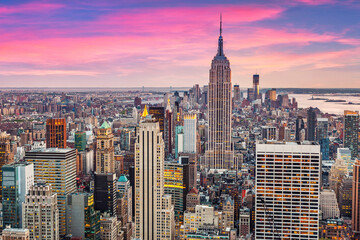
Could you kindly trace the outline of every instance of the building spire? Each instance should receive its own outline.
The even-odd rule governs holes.
[[[218,41],[218,47],[217,56],[224,56],[223,47],[222,29],[222,15],[220,12],[220,35]]]
[[[222,36],[222,13],[220,13],[220,36]]]

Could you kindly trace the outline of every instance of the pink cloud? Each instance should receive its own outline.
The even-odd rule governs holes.
[[[62,4],[35,2],[31,2],[33,3],[28,3],[24,4],[9,6],[1,5],[0,3],[0,14],[6,14],[27,13],[39,12],[42,13],[50,11],[61,8],[64,6]]]
[[[143,84],[144,76],[150,81],[155,80],[160,84],[169,84],[170,79],[182,80],[176,84],[182,85],[196,81],[206,83],[209,64],[216,51],[219,12],[223,12],[225,51],[230,60],[233,67],[233,76],[237,77],[241,74],[250,74],[256,69],[260,69],[266,73],[278,71],[286,71],[299,67],[306,69],[317,69],[330,67],[339,67],[349,65],[359,55],[359,49],[355,50],[337,51],[321,53],[296,54],[285,52],[275,52],[271,47],[275,45],[303,46],[316,42],[321,43],[336,42],[358,46],[360,40],[344,38],[341,34],[326,33],[320,34],[301,29],[277,29],[249,26],[248,23],[266,19],[271,19],[279,17],[285,9],[279,8],[267,8],[255,5],[249,6],[232,6],[227,5],[196,8],[183,7],[179,8],[138,9],[107,15],[91,21],[78,23],[61,28],[44,29],[33,27],[11,30],[13,31],[0,30],[0,63],[15,64],[27,64],[31,67],[25,68],[0,70],[0,75],[7,76],[17,76],[22,75],[33,76],[62,75],[66,77],[77,76],[87,76],[96,77],[108,74],[127,82],[131,79],[130,84]],[[251,50],[252,56],[244,56],[236,53],[243,50]],[[21,9],[31,9],[25,7]]]
[[[329,4],[333,4],[337,2],[337,0],[296,0],[299,2],[304,3],[310,5],[318,5]]]

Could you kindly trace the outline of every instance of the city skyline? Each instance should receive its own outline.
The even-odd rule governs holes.
[[[232,83],[244,88],[251,86],[251,75],[259,72],[261,80],[260,87],[338,87],[338,81],[342,81],[342,87],[354,87],[360,75],[359,67],[360,37],[357,32],[360,22],[357,16],[360,4],[353,1],[321,0],[267,1],[226,1],[221,5],[213,1],[199,1],[195,3],[188,1],[143,1],[122,2],[118,3],[89,1],[85,3],[69,1],[16,1],[3,1],[0,5],[0,19],[2,36],[0,43],[2,54],[0,58],[0,82],[3,87],[116,87],[167,86],[180,87],[191,86],[195,83],[203,85],[208,83],[208,68],[216,43],[213,36],[217,34],[219,13],[223,14],[226,54],[232,64]]]

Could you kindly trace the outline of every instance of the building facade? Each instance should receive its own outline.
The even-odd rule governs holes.
[[[184,147],[183,152],[188,153],[196,153],[197,151],[196,147],[197,131],[197,118],[196,114],[192,113],[194,114],[184,114]]]
[[[48,149],[37,149],[26,152],[25,158],[26,162],[34,164],[34,178],[35,182],[44,182],[52,185],[52,191],[57,194],[58,207],[59,211],[59,233],[61,237],[66,235],[66,201],[67,195],[76,191],[76,150],[74,149],[46,148]]]
[[[283,142],[260,142],[256,144],[256,190],[255,223],[255,238],[258,239],[318,239],[319,217],[319,204],[321,168],[320,149],[319,145],[307,143]]]
[[[52,119],[47,119],[46,124],[46,147],[49,148],[66,148],[67,146],[66,124],[66,120],[62,118],[50,118]]]
[[[51,185],[43,184],[42,182],[30,187],[29,195],[28,193],[23,204],[23,228],[30,229],[30,239],[59,240],[59,212],[57,202],[57,194],[52,192]]]
[[[10,224],[12,228],[22,228],[22,213],[23,207],[22,205],[25,200],[25,197],[28,192],[30,188],[34,183],[34,168],[33,164],[25,163],[13,163],[8,165],[4,165],[2,169],[2,175],[3,179],[2,183],[3,191],[2,207],[3,219],[3,228]]]
[[[91,193],[73,193],[67,196],[67,206],[66,211],[67,219],[67,235],[71,234],[72,237],[77,238],[93,240],[100,240],[100,212],[95,210],[94,205],[94,195]]]
[[[359,130],[359,112],[345,111],[344,114],[344,146],[345,148],[349,148],[351,150],[351,154],[353,159],[358,157],[359,145],[359,134],[358,136]]]
[[[171,204],[171,196],[170,199],[170,204],[168,203],[169,197],[164,196],[164,143],[160,129],[160,125],[155,119],[151,119],[151,116],[142,116],[146,118],[140,124],[137,133],[137,139],[135,145],[135,231],[135,237],[141,239],[153,240],[158,239],[174,239],[174,222],[173,218],[168,221],[161,221],[167,216],[163,216],[163,214],[171,214],[173,217],[173,207]],[[165,237],[162,235],[167,232],[169,235]]]

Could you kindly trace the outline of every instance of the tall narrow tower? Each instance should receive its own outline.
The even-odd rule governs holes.
[[[230,63],[224,54],[223,49],[222,26],[222,20],[220,15],[220,35],[218,41],[218,48],[217,55],[213,58],[209,75],[209,82],[208,115],[209,122],[208,133],[208,143],[205,155],[207,164],[209,168],[218,169],[230,169],[234,167],[234,157],[231,145],[231,122],[232,106],[231,102],[232,93],[231,74]]]
[[[114,150],[114,137],[112,133],[111,127],[105,120],[104,122],[101,126],[97,131],[97,137],[96,166],[96,173],[114,173],[115,171]]]
[[[135,237],[139,239],[149,240],[162,239],[173,239],[174,213],[174,208],[171,204],[171,196],[164,194],[164,160],[165,156],[164,149],[164,142],[159,124],[160,123],[143,113],[144,120],[140,122],[137,134],[137,139],[135,145]]]

